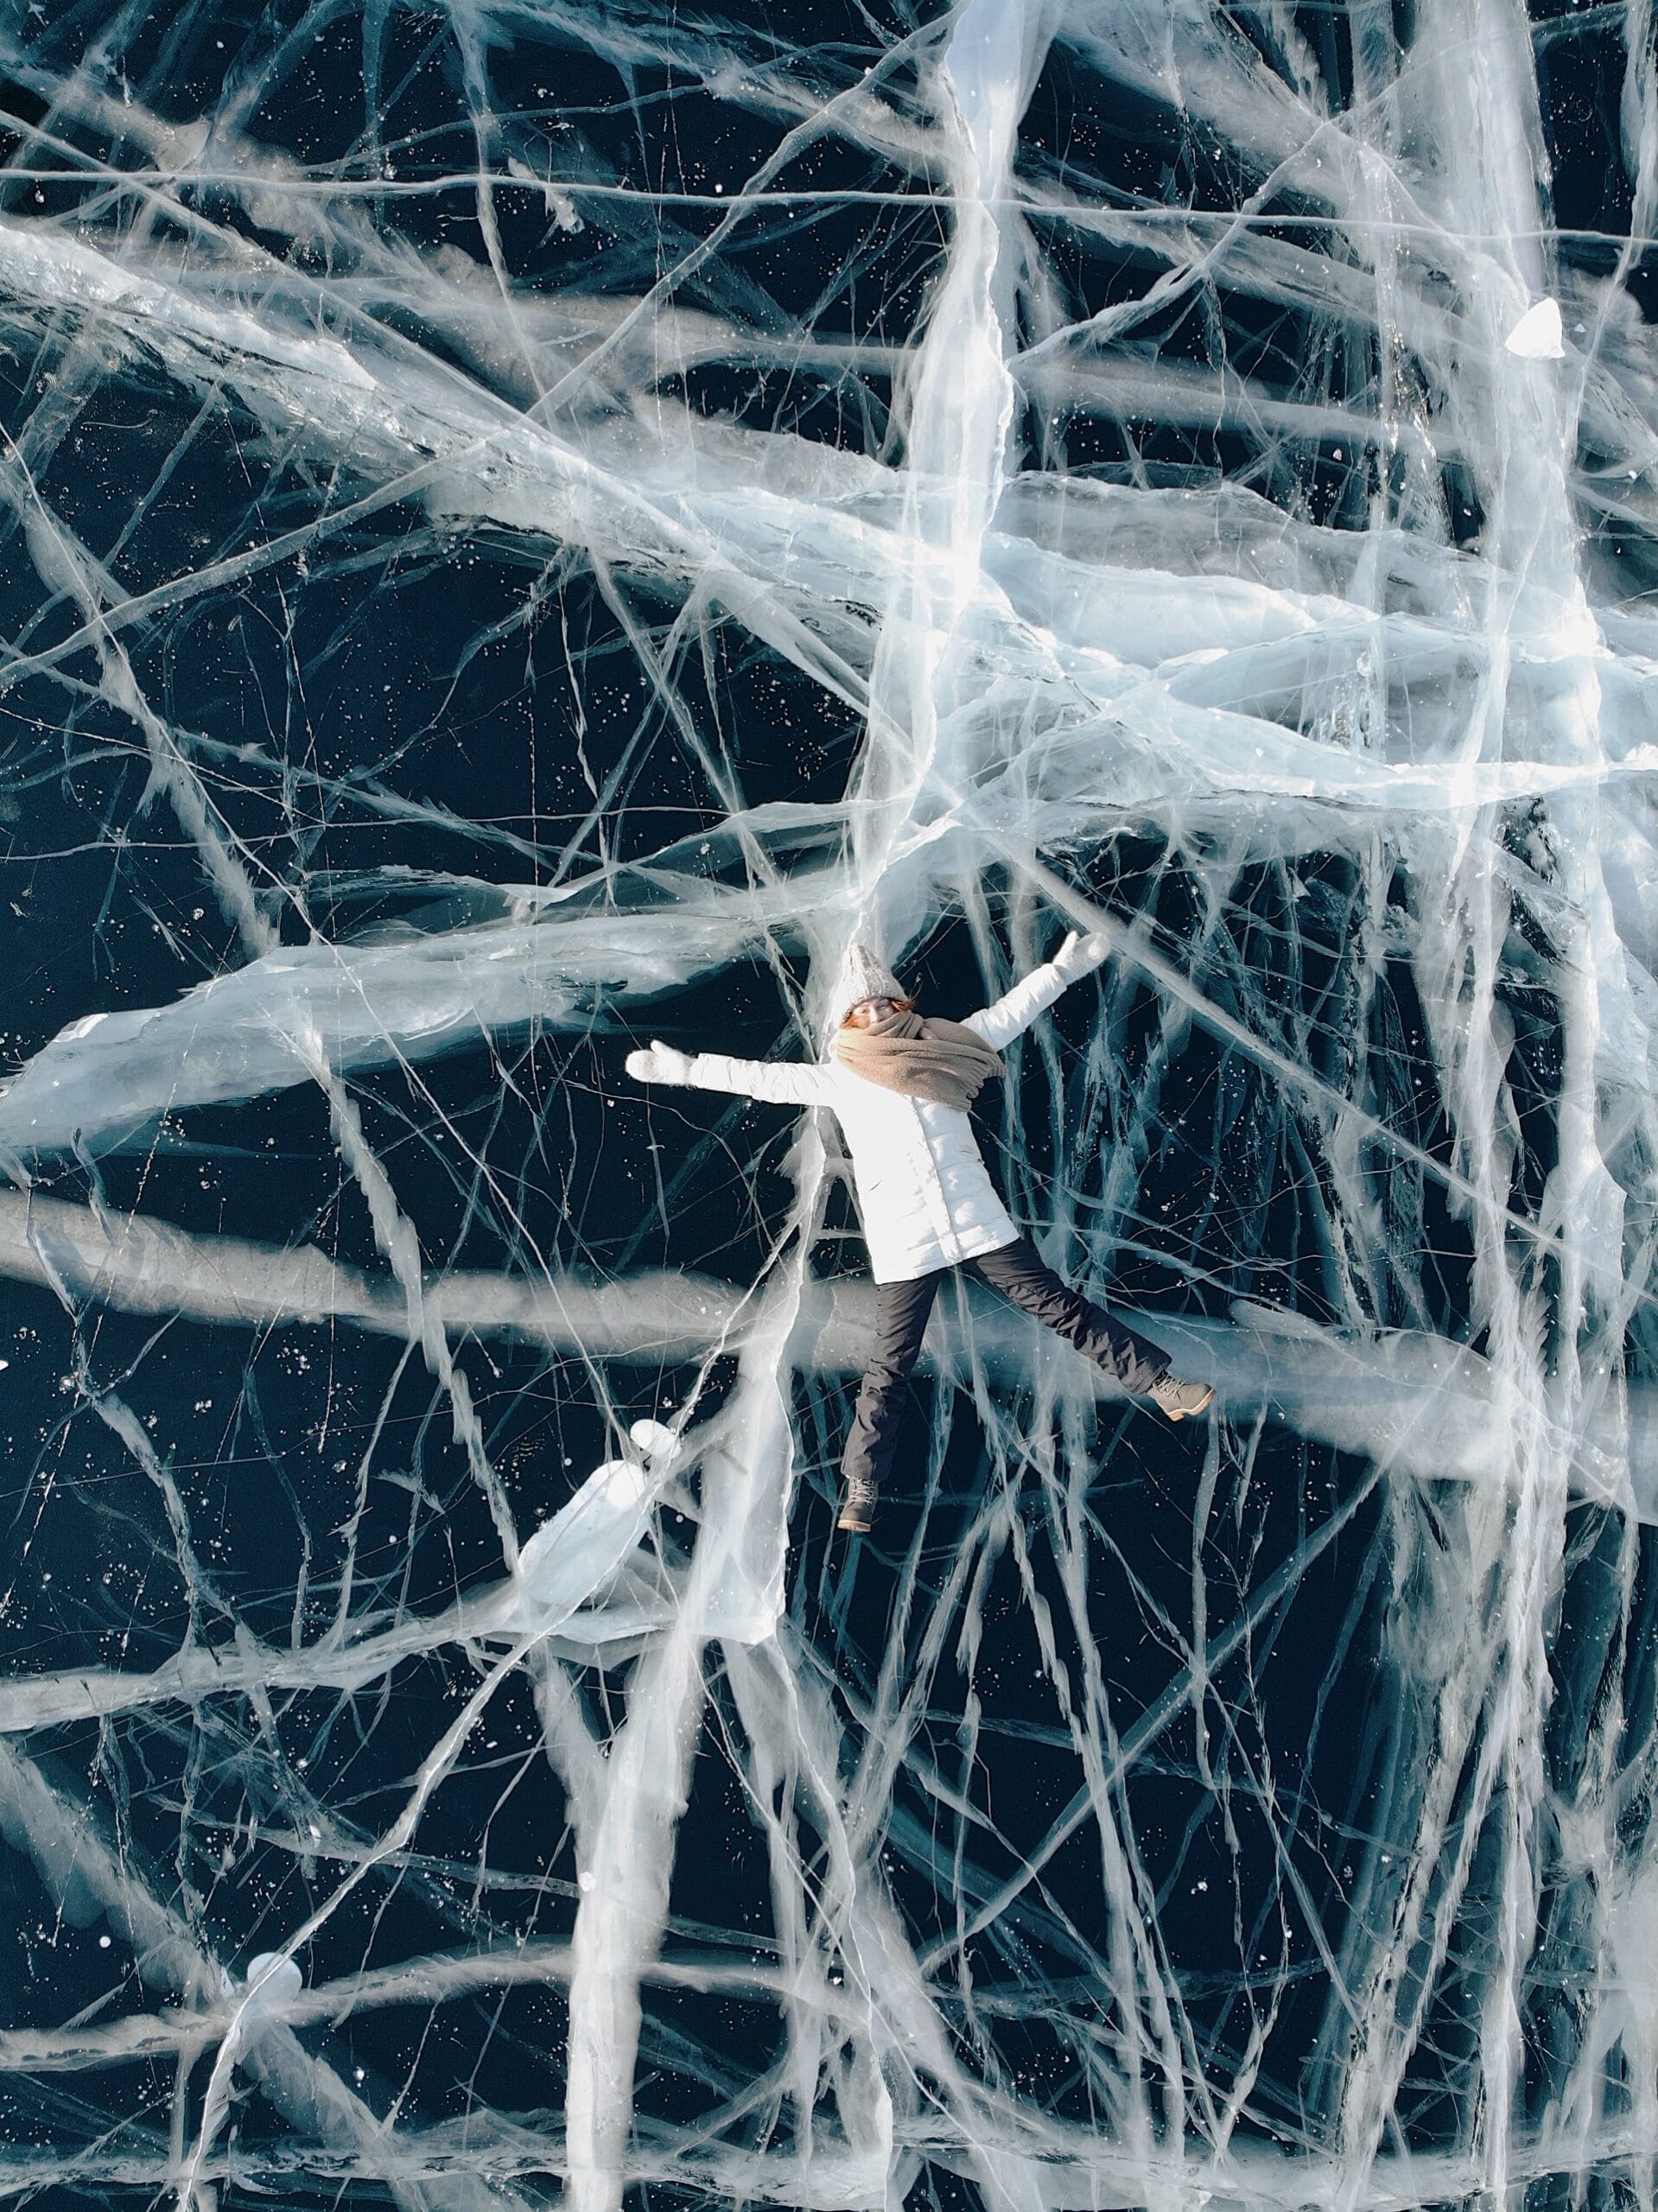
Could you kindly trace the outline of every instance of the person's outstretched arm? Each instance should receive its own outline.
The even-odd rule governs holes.
[[[1085,937],[1070,931],[1052,959],[1032,970],[995,1003],[965,1018],[963,1026],[974,1030],[994,1050],[1001,1051],[1071,985],[1101,964],[1109,953],[1109,938],[1100,931]]]
[[[758,1100],[805,1106],[820,1104],[827,1099],[828,1070],[805,1063],[749,1061],[716,1053],[689,1054],[654,1039],[648,1050],[631,1052],[625,1062],[627,1073],[641,1083],[720,1090]]]

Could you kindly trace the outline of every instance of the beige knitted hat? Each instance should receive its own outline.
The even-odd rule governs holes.
[[[868,947],[854,943],[849,948],[834,1004],[834,1020],[838,1023],[849,1007],[864,999],[882,996],[901,998],[905,995],[894,975]]]

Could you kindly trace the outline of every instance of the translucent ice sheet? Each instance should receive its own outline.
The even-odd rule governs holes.
[[[1658,2171],[1658,207],[1652,0],[975,1],[899,5],[0,0],[0,2196],[48,2207],[521,2209],[1653,2207]],[[847,943],[875,940],[938,1014],[981,1006],[1077,929],[1108,931],[1114,954],[1016,1045],[979,1121],[986,1159],[1044,1255],[1217,1388],[1211,1417],[1172,1428],[970,1282],[944,1290],[873,1535],[834,1535],[835,1468],[873,1311],[839,1135],[829,1120],[626,1077],[632,1045],[815,1058]]]

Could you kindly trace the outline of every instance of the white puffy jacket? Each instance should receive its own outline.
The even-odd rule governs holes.
[[[650,1055],[635,1055],[649,1080],[675,1082],[760,1100],[832,1109],[841,1124],[848,1147],[873,1277],[879,1282],[907,1281],[1001,1248],[1020,1235],[989,1180],[967,1113],[893,1091],[854,1074],[831,1058],[822,1065],[752,1062],[712,1052],[688,1057],[657,1045]],[[1033,970],[995,1004],[966,1017],[964,1023],[994,1049],[1001,1051],[1104,954],[1104,941],[1096,938]]]

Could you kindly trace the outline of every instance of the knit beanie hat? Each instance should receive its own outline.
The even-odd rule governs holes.
[[[834,1019],[837,1024],[851,1007],[864,999],[885,996],[901,998],[905,995],[895,976],[869,947],[855,943],[849,947],[834,1005]]]

